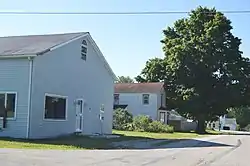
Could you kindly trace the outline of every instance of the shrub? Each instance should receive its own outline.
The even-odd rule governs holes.
[[[130,131],[134,131],[135,129],[134,124],[132,123],[127,123],[124,130]]]
[[[163,122],[158,121],[154,121],[150,123],[148,128],[148,132],[164,133],[172,133],[174,132],[174,128],[173,127],[162,123]]]
[[[115,110],[113,116],[113,128],[119,130],[133,130],[132,124],[131,124],[133,121],[133,115],[126,110],[124,109],[119,108]]]
[[[135,130],[140,131],[148,131],[149,124],[152,122],[152,119],[149,117],[145,115],[140,115],[136,116],[133,120],[133,122]]]
[[[241,129],[240,125],[238,124],[237,123],[236,130],[238,131],[242,130]]]

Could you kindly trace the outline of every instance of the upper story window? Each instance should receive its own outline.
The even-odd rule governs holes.
[[[143,94],[142,96],[142,100],[144,101],[142,101],[144,105],[148,105],[149,103],[149,94]]]
[[[81,46],[81,59],[82,59],[86,61],[87,53],[87,44],[86,40],[83,40]]]
[[[119,104],[119,94],[114,94],[114,104],[117,105]]]

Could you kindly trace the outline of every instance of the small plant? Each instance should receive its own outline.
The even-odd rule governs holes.
[[[135,129],[134,124],[132,123],[127,123],[125,127],[125,130],[130,131],[134,131]]]
[[[133,128],[131,124],[133,122],[133,118],[132,114],[128,112],[128,111],[124,109],[119,108],[115,110],[113,116],[113,128],[119,130],[132,130]]]
[[[140,131],[148,131],[149,124],[153,121],[152,120],[149,116],[143,115],[139,115],[137,116],[133,119],[133,123],[135,128],[135,130]]]
[[[174,128],[173,127],[162,123],[163,122],[158,121],[154,121],[150,123],[148,128],[148,132],[164,133],[172,133],[174,132]]]

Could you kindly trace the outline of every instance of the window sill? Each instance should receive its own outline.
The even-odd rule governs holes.
[[[45,119],[44,117],[43,121],[51,121],[58,122],[63,121],[61,122],[66,121],[68,120],[66,119]]]
[[[9,118],[5,119],[8,120],[15,121],[16,119],[16,117],[12,117],[14,118]],[[3,117],[0,117],[0,120],[3,120]]]

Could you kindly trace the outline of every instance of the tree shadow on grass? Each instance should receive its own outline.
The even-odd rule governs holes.
[[[94,137],[71,134],[71,135],[55,137],[54,138],[38,139],[24,139],[5,137],[0,137],[0,148],[20,148],[41,149],[118,149],[115,147],[111,146],[111,142],[115,142],[133,140],[138,140],[142,139],[146,140],[146,138],[144,137],[135,137],[119,135],[121,136],[117,138],[112,138]]]
[[[75,134],[71,135],[54,138],[44,139],[26,139],[2,138],[0,136],[0,147],[9,148],[20,148],[43,149],[156,149],[179,148],[183,148],[206,147],[218,147],[233,146],[231,145],[223,144],[210,141],[204,141],[192,139],[157,139],[141,137],[127,136],[122,135],[118,138],[101,138],[103,137],[94,138],[86,136],[80,136]],[[134,145],[129,144],[132,142]],[[113,143],[117,145],[115,147]]]

